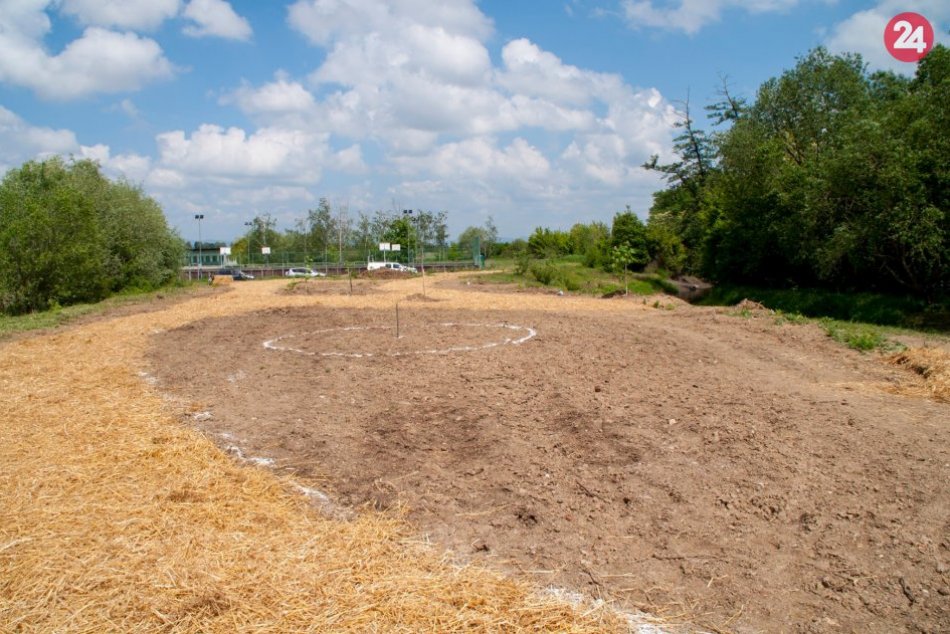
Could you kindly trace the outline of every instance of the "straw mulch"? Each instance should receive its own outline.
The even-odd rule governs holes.
[[[622,631],[623,622],[608,609],[571,605],[495,573],[474,567],[458,567],[418,541],[398,518],[368,512],[349,522],[321,517],[291,485],[268,471],[235,463],[200,434],[179,424],[180,406],[169,404],[140,375],[150,333],[209,316],[224,315],[279,305],[315,305],[316,298],[278,295],[282,282],[256,282],[155,312],[100,321],[0,345],[0,588],[0,632],[372,632],[535,631],[582,632]],[[382,297],[322,298],[320,304],[382,306],[417,289],[396,285]],[[441,304],[459,308],[467,299],[445,292]],[[480,297],[481,302],[498,306],[499,298]]]
[[[928,348],[912,348],[890,355],[887,360],[892,364],[910,369],[919,376],[919,380],[911,384],[905,384],[899,387],[899,392],[928,396],[936,400],[944,402],[950,402],[950,352],[944,349],[926,347]]]

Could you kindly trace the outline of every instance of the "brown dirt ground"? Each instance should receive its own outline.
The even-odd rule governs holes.
[[[670,617],[685,615],[697,626],[740,632],[947,632],[950,614],[950,406],[882,390],[904,379],[904,371],[833,343],[816,326],[782,325],[766,314],[747,319],[682,305],[667,310],[641,309],[631,300],[584,301],[568,312],[558,311],[558,298],[507,300],[485,293],[469,293],[482,309],[458,310],[457,290],[447,302],[400,304],[402,339],[394,339],[394,310],[318,306],[283,308],[196,322],[154,337],[150,363],[162,389],[207,406],[212,416],[196,424],[224,445],[238,445],[245,456],[273,459],[275,469],[318,482],[343,506],[408,504],[411,519],[435,542],[467,558],[526,574],[542,585],[562,586]],[[524,343],[442,354],[410,354],[418,350],[505,340],[504,322],[535,328],[538,336]],[[278,344],[298,351],[265,350],[261,342],[288,335]]]

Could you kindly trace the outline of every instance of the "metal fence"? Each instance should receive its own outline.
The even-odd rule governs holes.
[[[284,278],[288,269],[306,267],[330,276],[341,276],[358,275],[367,270],[367,264],[364,262],[352,264],[324,263],[306,265],[297,263],[283,264],[260,264],[242,265],[236,264],[226,265],[230,268],[239,268],[244,272],[258,279]],[[470,260],[460,261],[431,261],[425,263],[425,271],[429,273],[438,272],[448,272],[477,269],[477,266]],[[208,279],[224,266],[212,266],[204,265],[200,267],[190,265],[181,267],[179,275],[181,280],[189,280]]]

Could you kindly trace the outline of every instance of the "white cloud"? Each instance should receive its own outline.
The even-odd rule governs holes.
[[[138,184],[148,178],[152,162],[150,157],[134,154],[123,154],[112,156],[110,147],[103,144],[97,144],[92,146],[81,146],[79,153],[80,157],[98,162],[107,175],[114,177],[121,177]]]
[[[124,113],[125,115],[134,120],[140,118],[140,112],[131,99],[125,98],[117,105],[117,109]]]
[[[911,75],[916,69],[916,64],[898,61],[889,54],[883,43],[883,35],[887,24],[895,15],[907,11],[915,11],[927,17],[934,26],[936,40],[945,44],[950,44],[950,37],[940,28],[940,24],[950,20],[950,4],[943,0],[884,0],[872,8],[858,12],[833,27],[824,43],[832,53],[852,52],[860,53],[872,69],[883,69]]]
[[[328,154],[327,136],[304,131],[275,128],[262,128],[250,135],[240,128],[233,127],[226,129],[215,125],[203,124],[188,137],[180,130],[159,134],[156,138],[161,166],[196,179],[209,178],[231,179],[268,177],[290,181],[311,183],[318,181]]]
[[[191,0],[183,12],[183,16],[195,23],[185,26],[184,33],[189,36],[198,37],[213,36],[244,41],[249,40],[252,34],[251,26],[246,19],[235,12],[229,2],[222,0]]]
[[[289,80],[285,73],[279,73],[274,81],[255,89],[246,85],[221,99],[222,103],[235,103],[241,110],[250,114],[267,116],[311,113],[316,105],[314,97],[304,86],[297,82]]]
[[[317,198],[307,188],[298,186],[266,186],[268,187],[249,188],[232,190],[224,201],[231,205],[241,207],[262,205],[266,206],[275,203],[313,203]]]
[[[71,130],[32,126],[12,111],[0,106],[0,174],[28,160],[58,154],[66,155],[80,149],[75,135]]]
[[[159,167],[154,169],[150,172],[145,180],[145,186],[161,190],[176,189],[183,189],[187,184],[184,176],[179,172],[173,169]]]
[[[73,16],[83,25],[139,30],[154,30],[166,20],[175,17],[178,13],[181,0],[61,0],[60,11],[65,14]],[[43,2],[43,6],[49,3]]]
[[[102,144],[88,146],[80,145],[74,133],[70,130],[33,126],[11,111],[0,105],[0,174],[29,160],[57,155],[65,157],[71,156],[97,161],[108,175],[114,177],[124,177],[134,182],[140,182],[147,178],[151,164],[151,158],[135,154],[124,154],[112,156],[109,146]]]
[[[120,175],[135,183],[140,183],[145,181],[151,173],[152,161],[151,157],[141,155],[132,153],[111,156],[104,165],[105,169],[114,174]]]
[[[362,158],[362,150],[360,144],[355,144],[336,153],[332,164],[335,170],[352,173],[361,173],[366,171],[367,167]]]
[[[592,71],[565,63],[557,56],[522,37],[502,46],[500,67],[493,66],[486,44],[493,28],[473,0],[449,0],[439,3],[402,0],[299,0],[289,8],[287,21],[327,54],[305,82],[280,72],[272,81],[256,87],[244,84],[221,101],[234,104],[264,128],[303,130],[339,141],[352,140],[375,143],[383,158],[367,166],[360,148],[358,169],[373,170],[375,180],[389,183],[389,195],[419,197],[419,204],[471,209],[517,203],[526,212],[562,199],[586,208],[600,204],[623,209],[616,201],[647,202],[658,181],[639,166],[653,153],[668,154],[676,112],[657,90],[631,87],[620,75]],[[344,170],[344,150],[328,162]],[[759,2],[761,8],[782,3]]]
[[[0,14],[0,81],[30,88],[42,97],[54,99],[73,99],[96,93],[135,90],[150,82],[172,76],[174,69],[155,41],[129,32],[119,33],[94,26],[87,27],[80,37],[68,43],[59,54],[50,55],[45,48],[42,39],[51,29],[50,21],[44,10],[47,3],[39,0],[33,0],[6,7]]]
[[[429,158],[432,162],[428,171],[444,177],[483,177],[494,175],[509,179],[540,179],[549,176],[551,167],[548,161],[540,151],[521,138],[517,138],[509,145],[502,149],[497,147],[487,139],[479,137],[456,143],[450,143],[442,147]]]
[[[629,26],[639,29],[647,27],[682,31],[688,34],[694,34],[710,23],[718,22],[725,11],[731,9],[742,9],[754,13],[785,11],[797,5],[800,0],[676,0],[675,2],[650,0],[622,0],[621,7],[625,18]]]
[[[554,54],[542,50],[527,39],[517,39],[507,44],[502,50],[503,69],[498,76],[499,83],[510,90],[521,94],[549,99],[557,103],[577,105],[586,105],[598,97],[602,99],[618,92],[624,82],[619,76],[585,71],[571,65],[566,65]]]
[[[439,29],[481,40],[492,33],[492,22],[473,3],[466,0],[453,0],[438,2],[427,0],[299,0],[289,7],[288,22],[315,44],[326,46],[337,40],[352,36],[359,36],[368,32],[390,32],[397,38],[407,26]]]

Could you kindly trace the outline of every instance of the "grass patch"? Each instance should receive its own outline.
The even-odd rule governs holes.
[[[829,319],[821,319],[817,322],[825,329],[829,337],[853,349],[865,352],[875,350],[886,352],[904,348],[897,342],[889,339],[888,334],[883,327],[871,324],[844,321]]]
[[[0,315],[0,340],[16,333],[53,328],[63,325],[85,316],[101,314],[113,308],[151,301],[158,298],[187,293],[197,287],[204,287],[207,283],[191,282],[184,282],[153,291],[124,292],[97,303],[72,305],[65,307],[56,306],[46,311],[29,313],[15,316]]]
[[[555,288],[568,292],[597,296],[610,295],[625,291],[621,276],[598,269],[585,266],[578,255],[550,260],[524,260],[516,262],[509,268],[471,278],[471,283],[517,284],[522,287]],[[634,295],[676,294],[678,288],[663,276],[655,274],[629,273],[627,279],[627,292]]]

